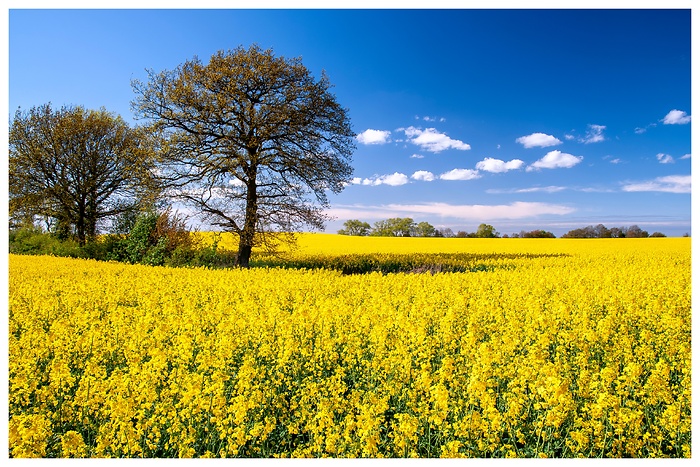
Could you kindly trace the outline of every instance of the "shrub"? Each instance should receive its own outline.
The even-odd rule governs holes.
[[[10,232],[9,237],[9,252],[17,254],[66,256],[76,258],[85,258],[88,256],[81,249],[78,243],[70,239],[62,240],[51,234],[46,233],[40,228],[33,226],[27,226]]]

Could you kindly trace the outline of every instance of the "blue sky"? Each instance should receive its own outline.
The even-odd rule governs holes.
[[[334,232],[353,217],[370,223],[391,217],[407,217],[456,230],[474,231],[481,222],[491,223],[502,234],[542,228],[560,235],[574,228],[602,223],[609,227],[637,224],[645,230],[678,236],[691,231],[691,10],[480,10],[309,10],[28,10],[10,9],[9,14],[9,114],[46,103],[103,107],[131,121],[132,79],[146,79],[145,69],[169,70],[196,55],[205,61],[218,50],[258,44],[279,56],[299,57],[317,78],[326,70],[339,102],[347,108],[358,139],[353,159],[354,181],[339,195],[332,195],[328,232]]]

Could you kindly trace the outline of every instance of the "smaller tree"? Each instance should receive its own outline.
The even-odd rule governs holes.
[[[649,236],[648,232],[641,229],[640,227],[636,225],[631,225],[627,230],[626,238],[645,238]]]
[[[420,237],[432,237],[436,236],[436,230],[434,226],[427,222],[423,221],[416,224],[413,232],[413,236]]]
[[[546,231],[539,229],[541,230],[535,230],[527,232],[522,232],[521,234],[521,238],[555,238],[555,235],[553,233]]]
[[[599,224],[593,228],[595,233],[596,238],[611,238],[611,234],[610,230],[606,228],[603,224]]]
[[[583,228],[573,229],[568,232],[561,237],[563,238],[596,238],[596,234],[595,230],[593,226],[588,226]]]
[[[45,217],[52,231],[60,237],[75,236],[81,245],[96,236],[100,222],[135,208],[147,198],[154,197],[157,190],[152,178],[153,140],[141,129],[133,129],[120,117],[105,110],[88,110],[82,107],[63,107],[57,110],[46,104],[25,112],[17,111],[9,131],[9,202],[10,218],[30,219],[36,216]]]
[[[494,227],[492,225],[481,223],[477,229],[476,233],[476,237],[481,238],[498,238],[500,234],[496,232]]]
[[[610,229],[610,237],[613,238],[624,238],[626,234],[626,228],[622,227],[622,228],[618,227],[614,227]]]
[[[655,232],[651,234],[650,237],[666,237],[666,235],[660,232]]]
[[[371,233],[372,236],[386,236],[409,237],[415,226],[414,222],[412,218],[392,218],[375,222],[374,227]]]
[[[366,236],[370,234],[371,226],[367,222],[363,222],[356,219],[352,219],[344,222],[344,229],[340,229],[337,233],[341,235],[360,236]]]

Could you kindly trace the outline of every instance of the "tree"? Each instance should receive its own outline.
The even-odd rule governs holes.
[[[535,230],[527,232],[523,231],[521,232],[520,237],[521,238],[555,238],[555,236],[552,232],[546,231],[539,229],[541,230]]]
[[[369,224],[356,219],[352,219],[347,221],[343,224],[345,228],[338,230],[338,234],[342,235],[359,236],[368,236],[371,228]]]
[[[610,230],[606,228],[603,224],[597,224],[593,229],[595,233],[595,237],[598,238],[612,238],[612,234]]]
[[[415,225],[413,230],[412,235],[418,237],[435,237],[437,232],[434,226],[427,222],[423,221]]]
[[[642,230],[639,226],[635,225],[631,225],[627,230],[626,235],[627,238],[645,238],[649,237],[648,231]]]
[[[204,219],[238,235],[239,243],[237,262],[240,267],[248,267],[252,248],[279,232],[292,232],[305,225],[321,231],[327,218],[322,209],[328,207],[327,192],[340,193],[352,176],[351,157],[354,147],[354,136],[346,110],[338,104],[325,73],[317,81],[298,58],[286,59],[255,46],[216,52],[205,65],[196,57],[170,71],[155,72],[148,69],[148,82],[133,81],[132,86],[137,96],[131,105],[137,114],[151,121],[153,130],[165,140],[162,156],[162,179],[170,189],[171,196],[184,200],[194,206]]]
[[[582,228],[575,229],[571,230],[562,236],[562,238],[596,238],[596,232],[594,227],[589,225],[589,226]]]
[[[476,233],[476,237],[481,238],[497,238],[500,234],[494,230],[496,229],[491,225],[482,223],[478,227]]]
[[[409,237],[415,226],[415,224],[412,218],[389,218],[391,219],[382,220],[375,222],[374,226],[371,233],[372,236],[386,236],[405,237]]]
[[[613,238],[624,238],[626,234],[627,230],[627,228],[623,227],[614,227],[610,229],[610,237]]]
[[[151,149],[148,138],[139,129],[133,129],[120,117],[105,110],[87,110],[82,107],[64,107],[54,111],[49,103],[24,112],[17,110],[9,132],[9,202],[10,217],[28,219],[42,215],[56,232],[75,236],[81,245],[95,237],[100,221],[135,208],[154,189],[150,175]]]

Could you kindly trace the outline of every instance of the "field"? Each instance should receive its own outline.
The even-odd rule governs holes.
[[[691,263],[690,238],[584,240],[363,238],[307,233],[283,259],[258,255],[251,263],[272,266],[238,270],[174,269],[61,258],[9,255],[9,448],[11,457],[691,457]]]

